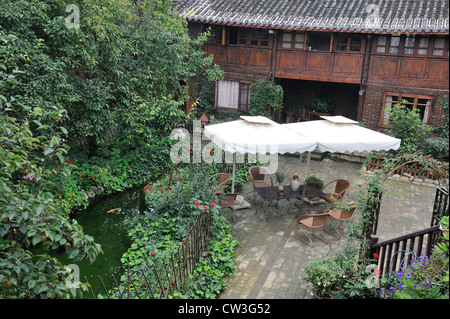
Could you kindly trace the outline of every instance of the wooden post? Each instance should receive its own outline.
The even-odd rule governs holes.
[[[363,62],[363,66],[361,72],[361,81],[359,95],[357,110],[357,121],[361,122],[363,119],[363,114],[365,99],[367,81],[370,63],[370,58],[372,47],[372,42],[373,40],[371,35],[367,35]]]
[[[225,45],[226,43],[226,27],[224,26],[222,26],[222,45]]]

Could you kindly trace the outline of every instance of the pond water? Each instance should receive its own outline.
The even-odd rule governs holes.
[[[52,253],[63,265],[77,264],[79,268],[80,281],[84,282],[87,277],[92,286],[93,291],[96,293],[101,286],[99,276],[104,278],[106,287],[110,289],[113,282],[112,275],[118,276],[122,271],[121,262],[122,254],[130,247],[131,243],[127,235],[130,223],[136,215],[140,213],[140,188],[125,191],[125,192],[101,198],[85,210],[70,216],[74,219],[82,226],[85,233],[93,237],[95,242],[102,246],[103,254],[100,254],[92,264],[89,260],[79,262],[69,258],[65,252]],[[104,295],[103,288],[100,292]]]

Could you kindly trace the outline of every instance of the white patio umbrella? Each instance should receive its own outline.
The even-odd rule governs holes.
[[[263,154],[291,153],[313,151],[317,145],[315,141],[300,135],[289,129],[265,117],[259,116],[241,116],[242,119],[223,123],[206,126],[204,130],[205,136],[222,149],[233,154],[232,192],[234,192],[235,176],[236,152],[243,154],[249,153],[254,154],[260,153]]]
[[[395,150],[400,148],[401,140],[367,128],[357,125],[357,122],[342,116],[322,116],[323,120],[318,120],[294,123],[287,124],[283,124],[283,126],[301,135],[317,142],[317,149],[322,152],[344,152],[367,151]],[[307,173],[309,169],[310,153],[308,156]]]

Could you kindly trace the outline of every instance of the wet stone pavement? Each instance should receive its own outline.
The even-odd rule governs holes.
[[[252,204],[250,208],[234,211],[233,235],[240,242],[236,249],[235,263],[238,269],[227,281],[228,287],[221,295],[220,299],[313,299],[314,297],[306,282],[301,279],[305,266],[313,255],[332,254],[343,245],[344,239],[338,240],[328,233],[337,235],[328,220],[325,228],[329,242],[325,243],[313,236],[315,246],[312,248],[306,244],[308,240],[303,233],[298,231],[297,219],[303,213],[314,213],[327,206],[310,205],[296,201],[300,209],[292,205],[289,213],[283,215],[273,204],[268,206],[265,223],[262,207],[257,211],[254,203],[252,203],[253,194],[246,195],[252,190],[252,182],[247,182],[239,192]],[[385,185],[388,191],[383,195],[377,234],[379,242],[397,237],[429,227],[436,188],[430,186],[388,180]],[[336,159],[326,158],[320,161],[311,161],[309,174],[319,177],[326,183],[337,178],[343,178],[350,181],[351,185],[344,197],[344,202],[357,201],[358,186],[364,182],[364,176],[360,173],[364,164]],[[306,161],[302,161],[298,156],[279,155],[278,171],[283,173],[286,177],[285,185],[295,172],[305,175]],[[223,209],[224,214],[231,220],[232,216],[232,209]],[[281,208],[287,209],[287,203],[280,201]],[[256,197],[256,203],[261,204],[261,200]],[[357,221],[357,214],[353,221]]]

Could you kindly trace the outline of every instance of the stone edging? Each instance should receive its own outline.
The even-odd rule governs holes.
[[[411,176],[411,175],[407,173],[403,173],[402,175],[396,174],[394,174],[388,177],[389,180],[405,182],[410,182],[417,185],[420,185],[436,187],[447,186],[448,188],[449,183],[448,179],[437,181],[439,180],[426,179],[422,179],[417,177]],[[373,176],[376,174],[372,171],[370,171],[364,166],[362,170],[363,174],[370,175],[368,176]]]

